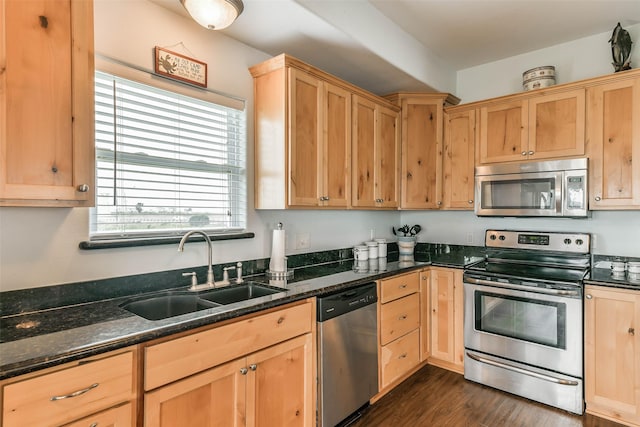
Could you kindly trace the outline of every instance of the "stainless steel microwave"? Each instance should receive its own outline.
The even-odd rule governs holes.
[[[475,167],[475,213],[479,216],[513,216],[536,217],[586,217],[588,213],[587,200],[587,158],[529,162]]]

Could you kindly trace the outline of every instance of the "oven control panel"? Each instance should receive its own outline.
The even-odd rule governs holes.
[[[517,249],[526,249],[567,252],[585,254],[590,252],[590,234],[586,233],[539,232],[533,231],[497,230],[486,230],[485,237],[485,247]]]

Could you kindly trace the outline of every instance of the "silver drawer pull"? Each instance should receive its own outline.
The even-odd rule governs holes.
[[[407,288],[407,284],[401,284],[403,285],[399,285],[399,289],[403,289]]]
[[[407,315],[403,315],[399,317],[398,320],[405,320],[407,319]]]
[[[97,422],[95,422],[93,423],[88,427],[98,427],[98,423]]]
[[[55,401],[76,397],[82,395],[99,386],[99,383],[95,383],[84,389],[80,390],[79,390],[69,394],[60,396],[54,396],[50,398],[50,401]]]
[[[257,367],[257,365],[255,364],[251,364],[249,367],[251,371],[256,371]]]
[[[246,375],[248,373],[248,369],[245,367],[241,368],[240,371],[241,375]]]
[[[403,359],[407,357],[407,353],[404,353],[400,355],[399,358],[399,359]]]

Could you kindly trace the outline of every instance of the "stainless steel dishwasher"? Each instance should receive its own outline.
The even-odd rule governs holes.
[[[370,399],[378,392],[377,325],[377,295],[375,282],[323,297],[318,298],[317,318],[318,322],[318,426],[323,427],[333,427],[346,420],[358,417],[358,409],[366,405]]]

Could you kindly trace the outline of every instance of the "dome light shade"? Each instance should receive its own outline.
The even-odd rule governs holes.
[[[238,16],[242,13],[244,6],[241,0],[180,0],[181,3],[195,21],[203,27],[214,30],[219,30],[227,27],[233,23]]]

